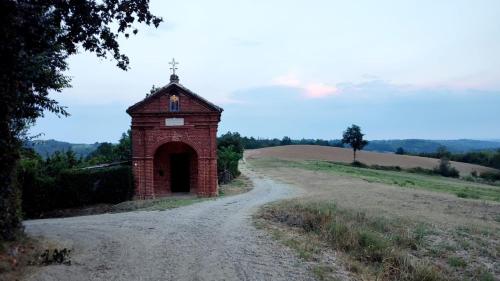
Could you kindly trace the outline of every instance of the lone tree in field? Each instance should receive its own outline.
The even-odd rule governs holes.
[[[363,139],[364,134],[361,133],[361,128],[358,126],[353,124],[352,126],[347,128],[345,132],[344,130],[342,141],[343,144],[348,144],[352,147],[353,151],[353,158],[354,158],[353,162],[357,161],[356,160],[356,151],[358,150],[362,150],[368,143],[368,141],[364,140]]]
[[[16,181],[16,171],[20,148],[29,126],[34,124],[37,118],[49,111],[63,117],[69,115],[65,107],[60,105],[48,94],[60,92],[65,88],[70,87],[70,77],[66,75],[68,57],[82,50],[93,52],[100,58],[113,57],[119,69],[128,70],[129,58],[120,51],[118,40],[120,35],[126,38],[138,32],[135,26],[137,23],[158,26],[162,20],[149,12],[149,0],[109,0],[103,1],[95,0],[65,1],[42,0],[38,1],[28,0],[1,0],[0,5],[0,217],[0,240],[15,238],[15,233],[21,226],[20,193]]]

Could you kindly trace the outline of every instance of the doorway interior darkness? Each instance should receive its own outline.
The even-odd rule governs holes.
[[[197,193],[198,175],[198,155],[192,147],[182,142],[169,142],[162,145],[156,150],[153,162],[154,164],[154,195],[158,197],[165,196],[171,193],[182,192]]]
[[[171,184],[171,192],[190,192],[190,154],[186,153],[176,153],[170,155],[170,164],[171,172],[170,170]]]

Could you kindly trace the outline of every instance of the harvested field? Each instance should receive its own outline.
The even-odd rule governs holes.
[[[320,146],[310,145],[291,145],[287,146],[282,146],[251,150],[246,150],[246,155],[247,159],[260,158],[273,158],[289,160],[323,160],[344,163],[351,163],[353,159],[353,154],[351,149],[343,148]],[[388,153],[381,153],[362,151],[357,152],[357,160],[368,165],[393,166],[398,166],[404,169],[420,167],[426,169],[432,169],[438,165],[439,160],[430,158],[415,156],[403,155],[399,155]],[[478,165],[451,161],[452,166],[459,170],[460,174],[463,176],[467,175],[474,171],[481,173],[486,172],[499,171],[495,169]]]
[[[352,280],[500,280],[500,266],[498,259],[500,248],[500,204],[497,199],[500,187],[489,185],[476,185],[466,181],[435,176],[393,171],[381,171],[328,163],[320,160],[334,160],[318,152],[324,148],[307,146],[292,146],[255,150],[246,152],[248,164],[257,171],[278,180],[301,188],[303,192],[300,198],[271,204],[262,209],[258,217],[275,236],[283,238],[284,243],[312,262],[333,251],[339,264],[318,263],[317,268],[321,280],[334,280],[339,271],[339,267],[347,269]],[[493,195],[486,200],[487,196],[481,199],[463,198],[454,192],[460,189]],[[317,154],[319,159],[308,158]],[[388,155],[397,159],[397,155]],[[372,165],[381,165],[373,161]],[[386,162],[390,166],[397,164]],[[326,147],[326,151],[333,149]]]

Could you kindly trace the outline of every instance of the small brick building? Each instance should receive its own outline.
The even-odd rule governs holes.
[[[140,199],[152,198],[169,195],[176,192],[196,194],[200,196],[217,196],[217,160],[216,137],[218,124],[220,120],[222,109],[194,93],[180,84],[178,76],[173,73],[168,84],[127,109],[127,113],[132,117],[131,127],[133,167],[135,186],[135,198]]]

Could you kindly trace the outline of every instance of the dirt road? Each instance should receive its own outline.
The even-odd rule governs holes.
[[[164,211],[120,213],[59,219],[34,220],[25,222],[27,233],[34,236],[41,236],[56,243],[61,246],[73,249],[72,266],[56,265],[41,267],[25,279],[30,280],[224,280],[314,280],[306,265],[296,258],[291,251],[278,244],[262,231],[258,230],[252,225],[251,216],[261,204],[296,195],[300,191],[260,176],[244,168],[243,171],[254,181],[254,190],[244,194],[207,201],[185,207]]]

